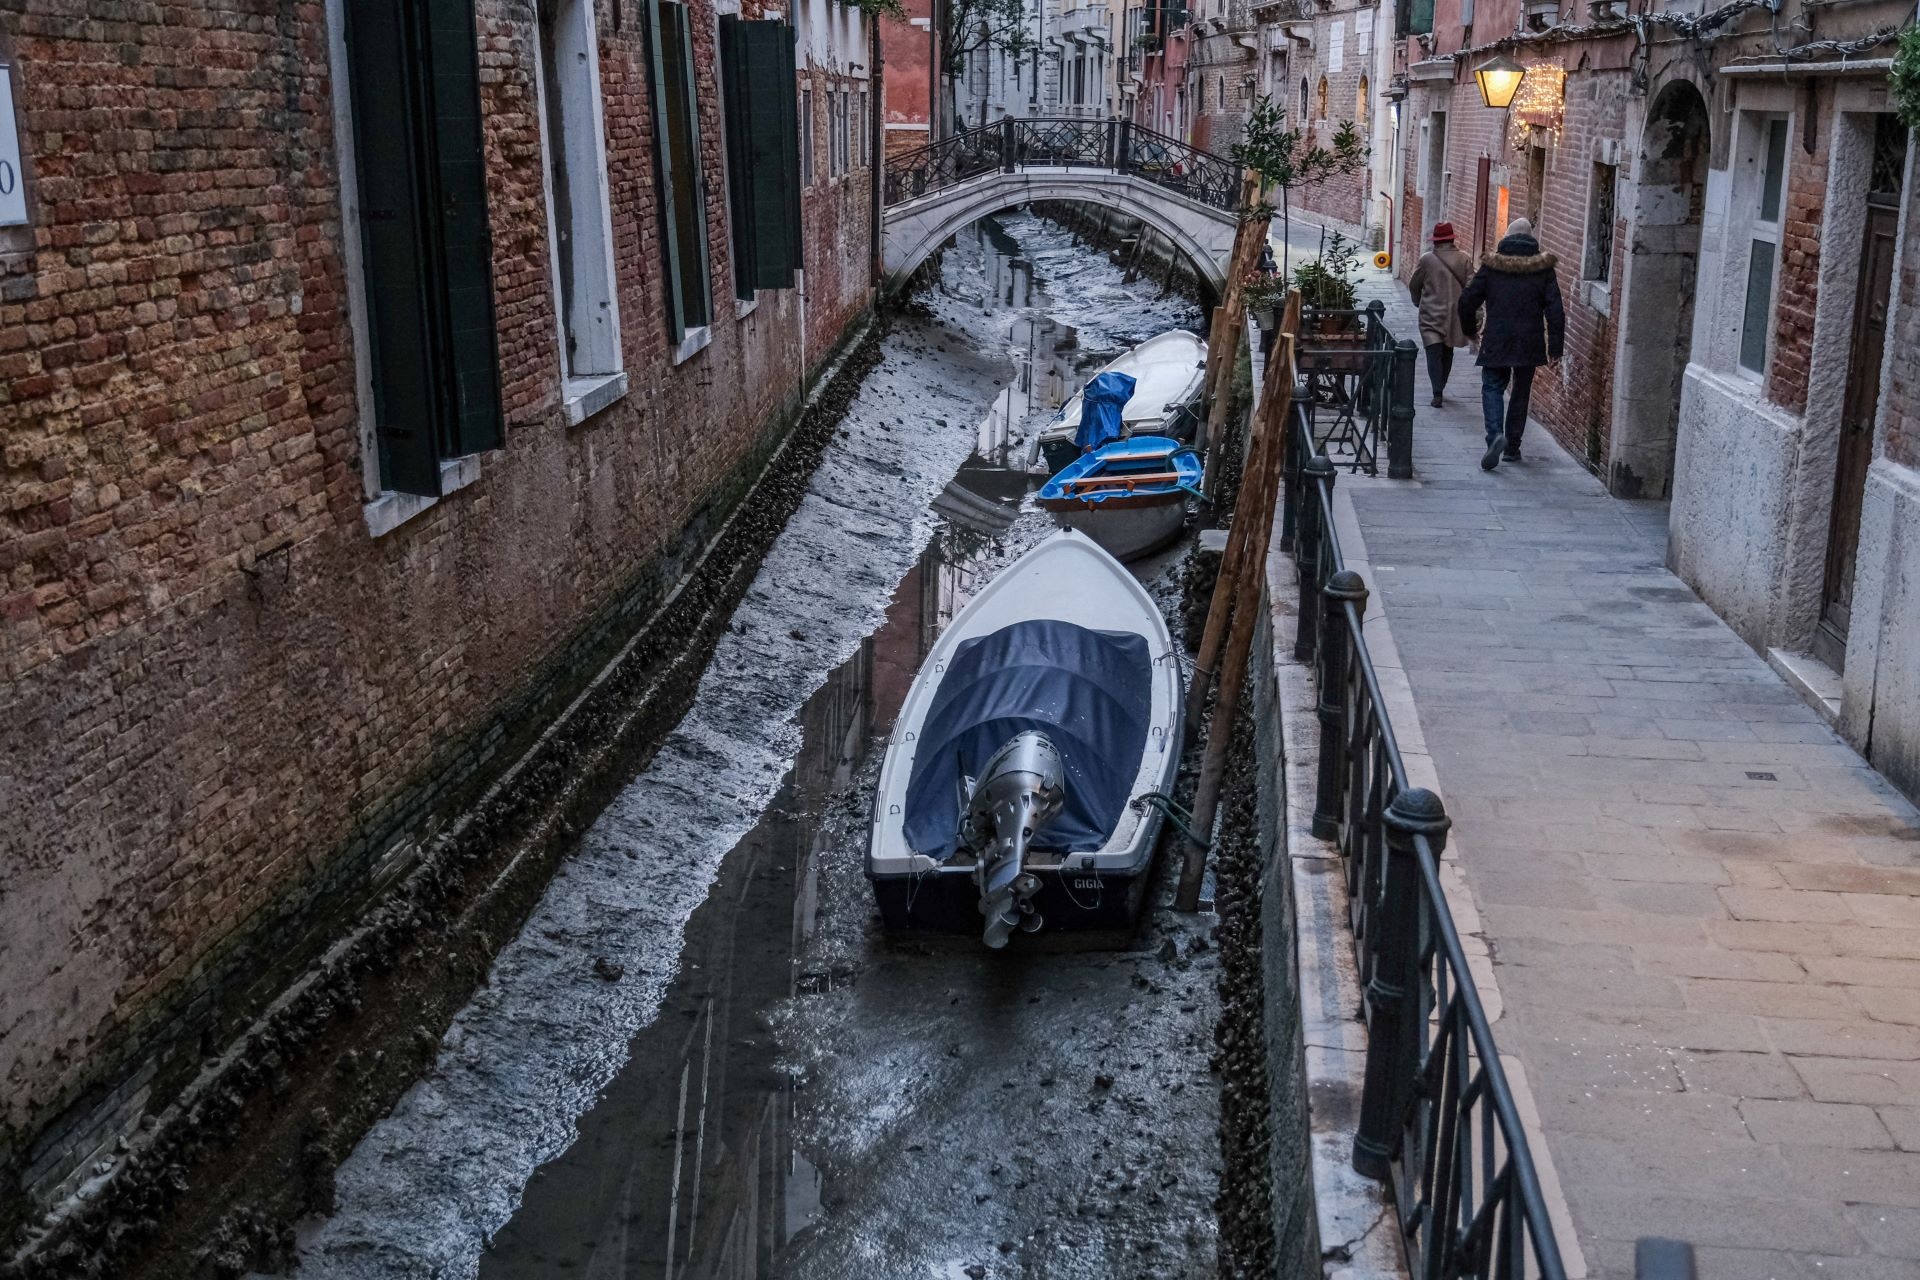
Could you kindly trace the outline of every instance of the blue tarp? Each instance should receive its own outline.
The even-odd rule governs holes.
[[[1070,852],[1094,851],[1106,842],[1122,815],[1144,751],[1151,713],[1152,667],[1148,642],[1140,634],[1095,631],[1059,620],[1031,620],[961,643],[954,652],[922,727],[907,792],[903,828],[906,842],[917,852],[943,862],[955,852],[960,816],[960,779],[977,776],[992,754],[1018,733],[1033,728],[1046,734],[1063,757],[1067,793],[1063,812],[1035,836],[1031,847]]]
[[[1124,436],[1122,410],[1133,395],[1136,383],[1131,375],[1111,371],[1096,375],[1082,391],[1082,411],[1074,442],[1083,451],[1097,448]]]

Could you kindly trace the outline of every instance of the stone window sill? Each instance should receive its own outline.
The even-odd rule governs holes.
[[[476,454],[440,461],[440,481],[442,492],[439,497],[385,491],[363,505],[363,514],[371,537],[379,538],[437,504],[440,499],[473,483],[479,477],[481,455]]]
[[[758,308],[760,300],[759,292],[757,291],[752,299],[742,300],[736,298],[736,307],[735,316],[736,320],[745,318],[753,313]]]
[[[705,325],[687,331],[673,357],[673,364],[679,365],[706,348],[709,344],[712,336],[711,326]]]
[[[566,378],[563,387],[563,402],[568,425],[577,425],[615,403],[626,395],[628,390],[628,378],[624,370],[616,373]]]
[[[1589,279],[1583,283],[1586,304],[1593,310],[1603,315],[1610,315],[1610,281]]]

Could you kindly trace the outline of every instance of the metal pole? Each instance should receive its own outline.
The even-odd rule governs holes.
[[[1315,806],[1311,831],[1316,838],[1333,839],[1339,832],[1346,757],[1346,733],[1345,716],[1348,669],[1353,647],[1347,632],[1345,604],[1352,602],[1363,616],[1369,592],[1359,572],[1343,568],[1331,575],[1322,590],[1318,672],[1317,713],[1321,729]]]
[[[1427,836],[1434,858],[1439,857],[1450,821],[1438,796],[1422,787],[1399,792],[1382,816],[1386,837],[1387,863],[1382,894],[1370,940],[1375,949],[1364,1001],[1369,1036],[1359,1123],[1352,1158],[1353,1169],[1364,1176],[1385,1182],[1391,1176],[1391,1161],[1398,1151],[1407,1104],[1419,1070],[1416,1022],[1423,1016],[1415,999],[1419,978],[1422,879],[1414,843],[1417,836]],[[1428,1230],[1449,1231],[1451,1223],[1429,1223]]]
[[[1392,358],[1391,390],[1388,415],[1388,476],[1393,479],[1413,479],[1412,434],[1415,413],[1414,400],[1416,393],[1416,367],[1420,348],[1410,339],[1401,339],[1395,345]]]

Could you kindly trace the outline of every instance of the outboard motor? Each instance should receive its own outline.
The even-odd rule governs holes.
[[[1004,744],[986,764],[979,779],[968,786],[961,832],[962,843],[976,856],[974,875],[980,894],[979,907],[985,919],[983,941],[991,948],[1004,948],[1015,926],[1030,932],[1040,929],[1043,920],[1030,901],[1040,886],[1036,877],[1023,869],[1026,850],[1033,835],[1060,814],[1065,800],[1064,768],[1060,753],[1043,733],[1026,729]]]

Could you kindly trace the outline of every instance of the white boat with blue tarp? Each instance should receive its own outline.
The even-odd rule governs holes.
[[[1163,814],[1151,796],[1170,795],[1179,758],[1182,679],[1172,640],[1156,604],[1136,579],[1087,537],[1062,530],[1026,553],[969,602],[933,647],[903,704],[884,757],[873,809],[867,867],[888,930],[980,931],[988,946],[1003,947],[1014,932],[1053,928],[1130,928],[1138,913]]]
[[[1125,374],[1134,383],[1119,414],[1122,435],[1153,434],[1179,437],[1191,435],[1192,409],[1199,399],[1208,351],[1204,340],[1186,330],[1171,330],[1141,342],[1099,370],[1089,384],[1109,373]],[[1049,473],[1060,471],[1082,453],[1081,429],[1086,391],[1071,398],[1037,438],[1037,452]]]
[[[1078,459],[1049,480],[1036,497],[1038,504],[1063,526],[1084,532],[1120,561],[1131,560],[1160,549],[1177,539],[1185,525],[1187,497],[1198,494],[1203,470],[1199,456],[1189,447],[1167,437],[1137,436],[1115,440]]]

